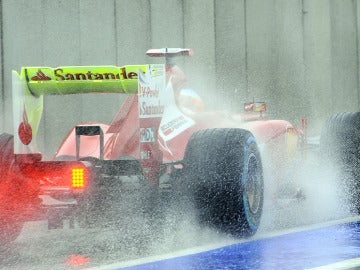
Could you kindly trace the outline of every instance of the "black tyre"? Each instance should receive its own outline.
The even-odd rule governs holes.
[[[346,112],[344,113],[337,113],[330,117],[325,123],[322,130],[320,142],[320,157],[328,164],[326,165],[337,169],[338,173],[338,178],[341,182],[345,196],[344,200],[347,200],[350,205],[351,210],[360,214],[360,112]]]
[[[21,231],[23,224],[23,222],[18,214],[16,206],[17,204],[15,200],[17,196],[15,196],[16,192],[16,187],[12,184],[11,178],[10,169],[14,160],[14,154],[13,149],[14,145],[13,136],[5,133],[0,135],[0,246],[0,250],[4,250],[17,238]]]
[[[262,213],[263,201],[263,175],[261,159],[254,136],[249,131],[241,129],[210,129],[197,132],[190,139],[187,146],[184,159],[184,168],[187,192],[192,200],[199,214],[200,222],[207,224],[222,232],[229,234],[236,237],[247,237],[255,234],[259,226]]]

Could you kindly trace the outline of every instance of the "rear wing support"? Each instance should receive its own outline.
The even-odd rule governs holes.
[[[79,160],[80,152],[80,137],[83,136],[100,136],[100,160],[104,160],[104,135],[102,130],[100,126],[77,126],[75,127],[76,141],[76,160]]]

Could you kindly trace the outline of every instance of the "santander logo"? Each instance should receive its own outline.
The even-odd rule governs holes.
[[[76,72],[76,70],[71,70],[64,68],[57,68],[52,70],[52,74],[50,74],[51,77],[47,76],[39,67],[35,75],[30,78],[30,81],[52,81],[50,80],[63,81],[65,80],[70,81],[83,81],[92,80],[90,81],[99,80],[119,80],[136,79],[138,78],[138,74],[132,71],[128,72],[125,67],[121,67],[118,69],[103,70],[93,69],[89,68],[89,70]]]
[[[42,69],[39,69],[36,74],[36,75],[31,78],[31,80],[36,81],[47,81],[51,80],[51,78],[45,75],[41,70]]]

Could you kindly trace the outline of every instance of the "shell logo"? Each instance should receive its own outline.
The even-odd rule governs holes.
[[[28,145],[31,143],[32,139],[32,129],[30,124],[29,124],[25,108],[25,106],[24,105],[23,120],[19,125],[18,129],[18,133],[20,140],[24,145]]]

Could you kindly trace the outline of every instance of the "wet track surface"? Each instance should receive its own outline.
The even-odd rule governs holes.
[[[84,269],[124,261],[176,252],[187,249],[211,245],[219,246],[237,243],[240,241],[233,239],[197,225],[193,216],[190,214],[180,219],[173,215],[169,215],[163,225],[156,229],[150,229],[144,224],[143,220],[134,218],[131,223],[125,224],[119,228],[70,229],[66,228],[48,231],[46,222],[35,222],[27,223],[20,236],[16,241],[11,251],[3,255],[0,269]],[[337,212],[329,209],[330,213],[325,214],[322,208],[322,215],[306,207],[312,207],[309,201],[304,201],[289,201],[274,205],[265,205],[263,223],[255,238],[260,238],[264,236],[284,230],[292,229],[303,226],[350,216],[344,212]]]
[[[198,225],[191,209],[183,215],[178,215],[179,209],[174,208],[168,208],[162,222],[152,224],[137,215],[132,216],[127,214],[122,224],[117,227],[84,229],[77,227],[73,229],[66,228],[48,231],[46,221],[26,223],[21,234],[15,242],[11,250],[1,255],[0,269],[84,269],[142,258],[179,252],[209,246],[219,247],[238,243],[244,240],[233,239]],[[316,178],[307,178],[307,174],[314,174],[314,172],[306,171],[306,175],[300,176],[310,181],[303,181],[303,189],[307,196],[305,200],[274,200],[270,194],[265,194],[265,201],[261,226],[255,237],[255,239],[277,234],[302,227],[351,217],[346,205],[342,204],[337,188],[331,182],[325,173],[318,174]],[[265,190],[271,190],[270,186],[265,186]],[[285,251],[284,257],[288,256]]]

